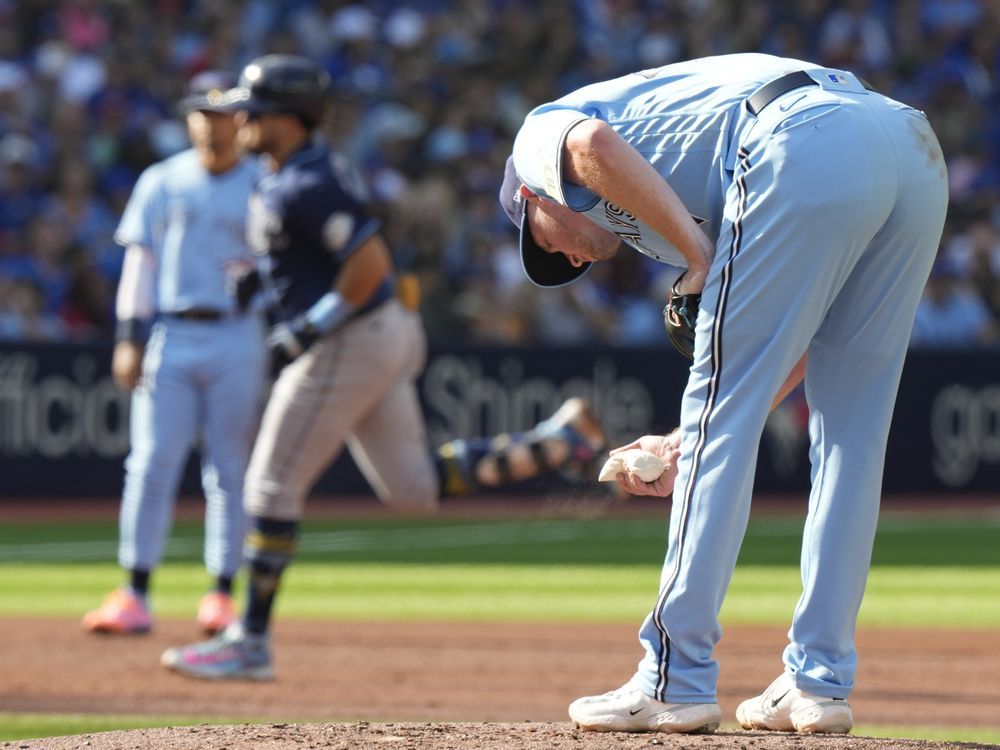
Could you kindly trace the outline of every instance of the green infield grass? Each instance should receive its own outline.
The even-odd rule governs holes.
[[[170,716],[106,715],[41,713],[0,713],[0,742],[34,738],[67,736],[119,730],[176,726],[212,725],[248,723],[222,717],[217,718]]]
[[[537,519],[528,520],[462,521],[453,519],[308,521],[304,524],[298,558],[289,571],[279,604],[280,617],[300,618],[395,620],[638,622],[647,612],[657,587],[666,534],[666,513],[661,518]],[[862,626],[906,628],[1000,628],[1000,514],[983,513],[973,516],[882,514],[869,582],[860,620]],[[0,525],[0,616],[77,617],[123,580],[116,562],[117,530],[114,522],[26,523]],[[752,519],[722,615],[723,624],[787,624],[800,590],[798,560],[802,529],[801,517],[763,515]],[[198,523],[177,523],[155,582],[157,615],[185,617],[207,583],[201,560],[202,528]],[[0,741],[133,727],[213,723],[202,718],[0,714]],[[862,726],[854,734],[1000,743],[1000,731]]]
[[[500,620],[633,622],[645,615],[656,587],[665,543],[665,519],[555,519],[494,521],[419,520],[317,521],[304,524],[299,557],[289,570],[279,607],[283,617],[397,620]],[[973,518],[886,515],[880,522],[869,583],[860,619],[861,626],[1000,628],[1000,516],[981,515]],[[77,616],[123,579],[116,563],[116,531],[113,522],[58,524],[25,523],[0,526],[0,616]],[[722,616],[724,623],[782,625],[788,621],[800,589],[798,558],[802,526],[800,518],[765,517],[752,520]],[[159,616],[185,616],[207,581],[201,564],[201,526],[188,522],[175,528],[156,582],[156,608]]]

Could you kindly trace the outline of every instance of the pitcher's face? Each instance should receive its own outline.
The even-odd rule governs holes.
[[[612,258],[621,246],[621,239],[611,232],[597,225],[582,214],[553,201],[542,198],[522,187],[524,199],[528,201],[526,208],[529,229],[533,240],[544,252],[564,254],[575,268],[587,262],[598,262]]]

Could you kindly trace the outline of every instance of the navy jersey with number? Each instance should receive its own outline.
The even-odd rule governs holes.
[[[251,195],[248,222],[248,244],[261,259],[261,269],[271,293],[276,298],[279,315],[289,318],[303,313],[330,289],[347,259],[380,228],[380,221],[369,211],[367,189],[358,174],[343,157],[319,143],[309,143],[286,161],[278,171],[262,175]],[[362,304],[362,309],[374,306],[392,295],[392,280],[388,277],[369,300]]]

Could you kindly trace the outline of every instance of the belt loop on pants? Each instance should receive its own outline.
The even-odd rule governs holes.
[[[769,104],[782,95],[795,89],[807,86],[819,86],[816,81],[804,71],[794,71],[771,81],[758,89],[746,99],[746,106],[748,111],[755,116]]]

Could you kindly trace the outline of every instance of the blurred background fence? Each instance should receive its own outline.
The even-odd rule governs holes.
[[[670,430],[675,424],[688,364],[671,349],[660,347],[507,347],[472,346],[434,347],[419,387],[432,442],[527,428],[570,395],[588,396],[603,419],[613,445],[649,432]],[[121,490],[122,462],[128,450],[128,396],[109,379],[111,345],[103,344],[0,343],[0,500],[28,496],[116,496]],[[911,351],[903,376],[889,444],[884,485],[886,494],[946,494],[1000,494],[1000,358],[996,353]],[[800,389],[771,414],[761,443],[756,490],[765,493],[800,493],[808,489],[807,407]],[[355,494],[370,491],[346,454],[320,479],[316,492]],[[184,479],[183,492],[200,493],[196,459],[192,459]],[[524,485],[524,491],[537,491],[537,485]]]

